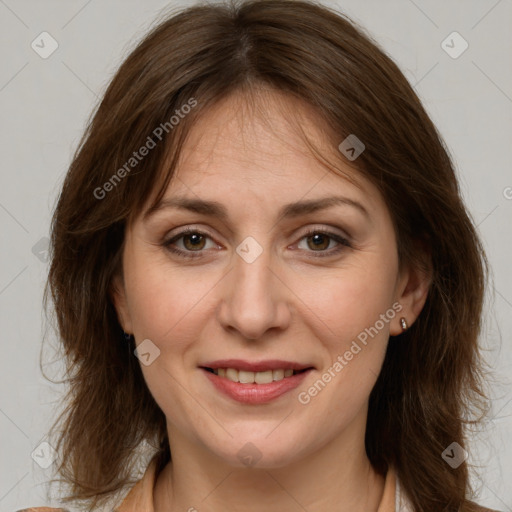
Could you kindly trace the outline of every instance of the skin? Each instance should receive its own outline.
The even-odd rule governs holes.
[[[389,336],[402,332],[399,320],[403,315],[410,326],[420,313],[428,293],[429,277],[410,267],[399,272],[395,233],[387,206],[377,189],[350,166],[330,143],[315,112],[307,105],[276,92],[264,92],[259,97],[272,122],[266,121],[239,96],[230,96],[206,112],[189,134],[177,171],[164,197],[182,196],[220,202],[228,209],[228,222],[211,216],[177,209],[162,210],[144,222],[140,216],[126,228],[122,276],[114,281],[112,297],[123,329],[134,334],[137,343],[149,338],[161,352],[150,366],[140,365],[149,389],[166,416],[172,460],[158,476],[154,494],[155,512],[195,510],[213,512],[229,509],[250,512],[267,510],[319,512],[332,509],[340,512],[377,511],[385,479],[374,471],[365,453],[364,438],[369,395],[381,368]],[[209,360],[235,358],[253,361],[280,359],[300,362],[315,368],[300,386],[266,405],[242,405],[217,391],[197,366]],[[403,307],[308,404],[299,403],[298,394],[313,385],[364,330],[376,322],[396,302]],[[320,198],[337,194],[358,201],[368,211],[368,217],[352,206],[340,205],[286,220],[277,216],[281,206],[300,200]],[[289,121],[291,113],[301,117],[301,127],[322,152],[337,159],[339,168],[357,180],[357,185],[323,167],[313,156]],[[201,256],[190,260],[172,253],[163,245],[188,225],[208,235],[202,241],[180,238],[172,246]],[[246,262],[235,250],[248,235],[256,239],[263,251],[253,263]],[[327,236],[317,249],[307,228],[324,229],[348,239],[348,247]],[[250,441],[262,456],[254,467],[244,466],[237,454]]]

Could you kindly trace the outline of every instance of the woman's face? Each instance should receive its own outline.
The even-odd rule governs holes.
[[[269,468],[288,464],[338,443],[360,441],[364,435],[368,397],[382,366],[389,335],[401,332],[399,318],[404,315],[411,324],[418,312],[418,290],[411,290],[410,273],[399,274],[395,234],[386,204],[376,188],[345,164],[340,152],[341,168],[360,182],[358,187],[317,163],[279,109],[274,96],[267,96],[265,105],[272,129],[231,97],[210,110],[190,132],[176,175],[165,192],[164,201],[183,201],[183,207],[169,205],[137,220],[127,229],[123,256],[124,282],[118,281],[115,301],[122,327],[136,337],[142,370],[150,391],[167,418],[171,447],[187,445],[218,462],[218,457],[233,465],[254,464]],[[338,149],[329,146],[315,124],[314,114],[295,100],[279,97],[304,115],[302,127],[322,151],[334,155]]]

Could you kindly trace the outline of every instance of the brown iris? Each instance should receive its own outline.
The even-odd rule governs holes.
[[[307,237],[308,241],[308,245],[310,248],[323,249],[327,248],[329,245],[329,239],[330,237],[324,234],[318,233]],[[314,246],[311,246],[309,243],[310,238],[314,240]]]
[[[199,250],[203,249],[205,241],[204,236],[200,234],[196,233],[191,233],[193,234],[188,234],[183,236],[183,242],[186,249],[191,250]],[[189,247],[186,242],[189,239],[193,240],[191,245]],[[198,243],[203,243],[203,245],[199,246]]]

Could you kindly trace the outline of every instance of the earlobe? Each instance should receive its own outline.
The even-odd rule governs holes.
[[[127,333],[132,333],[133,331],[130,317],[127,305],[126,295],[124,283],[122,276],[117,273],[113,278],[109,290],[109,296],[117,313],[118,321],[122,329]]]

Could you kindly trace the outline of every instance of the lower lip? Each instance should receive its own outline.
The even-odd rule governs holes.
[[[311,370],[309,369],[297,374],[266,384],[246,384],[235,382],[223,377],[217,375],[206,370],[202,369],[206,376],[217,389],[229,397],[239,402],[246,404],[263,404],[271,401],[298,387]]]

